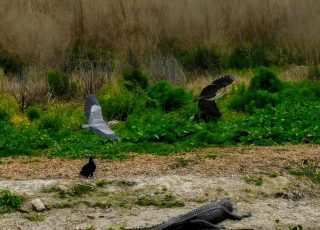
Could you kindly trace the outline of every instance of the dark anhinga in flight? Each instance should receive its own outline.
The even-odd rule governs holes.
[[[91,95],[87,97],[87,98],[85,106],[85,116],[86,116],[88,120],[88,124],[84,125],[81,127],[86,129],[91,130],[100,135],[114,139],[119,139],[119,138],[109,127],[103,119],[101,106],[100,105],[97,99],[94,95]]]
[[[91,157],[90,156],[89,161],[86,165],[83,166],[81,172],[80,170],[80,175],[85,176],[83,177],[92,178],[93,176],[94,171],[95,173],[96,168],[95,161],[94,163],[94,159],[95,158]]]
[[[228,75],[219,78],[215,80],[209,85],[204,88],[201,92],[198,98],[198,108],[200,109],[201,113],[201,118],[205,120],[206,121],[210,121],[218,119],[221,115],[215,101],[216,100],[220,98],[224,95],[226,91],[226,87],[231,84],[236,80],[233,76],[228,76]],[[222,92],[217,92],[222,88]]]

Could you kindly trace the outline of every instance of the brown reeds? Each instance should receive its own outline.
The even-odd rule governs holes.
[[[316,0],[267,0],[263,1],[251,0],[92,0],[88,1],[84,0],[1,0],[0,5],[0,43],[2,47],[18,55],[26,62],[38,66],[52,67],[59,64],[66,57],[70,44],[77,39],[86,39],[95,41],[99,46],[110,49],[120,57],[127,57],[129,53],[133,54],[135,62],[144,62],[146,56],[158,50],[161,44],[169,40],[177,40],[185,47],[190,48],[205,45],[218,47],[223,50],[227,50],[244,42],[250,42],[272,46],[277,50],[287,50],[309,62],[316,62],[319,58],[318,50],[320,46],[320,2]]]

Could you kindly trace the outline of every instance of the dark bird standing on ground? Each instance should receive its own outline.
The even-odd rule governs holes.
[[[221,115],[215,101],[216,100],[220,98],[224,95],[226,91],[226,87],[231,84],[236,80],[233,76],[226,75],[215,80],[209,85],[204,88],[201,92],[198,98],[198,108],[200,109],[201,113],[200,118],[201,118],[206,121],[212,121],[217,119],[222,116]],[[219,93],[218,92],[221,88],[223,91]]]
[[[94,159],[95,158],[91,157],[90,156],[89,161],[86,165],[83,166],[81,172],[80,170],[80,175],[84,176],[85,177],[89,178],[93,177],[93,173],[94,173],[96,169],[96,165],[94,161]]]
[[[114,139],[119,139],[119,138],[109,127],[104,120],[102,114],[102,110],[97,98],[93,95],[89,95],[87,98],[85,106],[85,116],[86,116],[88,120],[88,124],[84,125],[81,127],[86,129],[91,130],[100,135],[103,136]]]

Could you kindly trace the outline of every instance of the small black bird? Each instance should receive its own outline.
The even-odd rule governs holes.
[[[94,161],[94,159],[95,158],[91,157],[90,156],[89,161],[86,165],[83,166],[81,172],[80,170],[80,175],[84,176],[85,177],[89,178],[93,177],[93,173],[94,173],[96,169],[96,165]]]

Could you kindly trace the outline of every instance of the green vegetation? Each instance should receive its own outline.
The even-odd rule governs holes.
[[[151,195],[144,195],[138,198],[136,202],[137,205],[144,206],[155,206],[161,208],[165,208],[182,207],[185,205],[183,201],[181,201],[178,199],[173,195],[169,193],[164,189]]]
[[[0,68],[2,68],[3,69],[5,74],[9,75],[13,75],[22,73],[24,66],[25,68],[25,63],[17,56],[5,50],[0,47]]]
[[[24,199],[22,196],[16,195],[7,190],[0,192],[0,213],[5,213],[12,212],[18,210],[21,206],[24,200]]]
[[[112,159],[122,159],[128,157],[128,152],[149,153],[164,155],[184,151],[189,151],[196,148],[210,146],[248,145],[268,145],[309,143],[320,144],[320,103],[318,99],[320,95],[320,83],[307,81],[288,82],[280,80],[272,69],[263,67],[256,70],[252,79],[248,86],[240,86],[232,91],[228,96],[217,102],[223,116],[219,121],[206,123],[195,119],[198,112],[197,103],[192,101],[194,97],[191,93],[182,88],[176,88],[165,82],[159,82],[149,86],[145,89],[138,84],[137,90],[128,90],[123,84],[116,87],[105,86],[99,91],[98,96],[102,107],[103,113],[107,120],[117,119],[122,121],[113,127],[114,131],[121,136],[121,141],[115,141],[100,137],[93,133],[82,129],[81,125],[86,123],[82,105],[62,104],[56,102],[48,104],[43,110],[37,107],[30,107],[24,112],[20,112],[18,104],[13,97],[6,95],[0,95],[0,156],[37,155],[68,157],[81,157],[94,156]]]
[[[320,170],[319,172],[320,166],[320,162],[311,162],[311,163],[305,166],[298,166],[294,167],[290,170],[291,174],[302,178],[306,178],[310,180],[314,183],[320,185]]]
[[[35,212],[30,212],[32,213],[29,213],[24,217],[30,221],[37,222],[45,221],[43,220],[45,219],[43,215],[40,214]]]
[[[249,184],[252,184],[257,186],[261,186],[263,183],[263,179],[260,175],[259,177],[253,176],[246,176],[244,179],[245,182]]]

